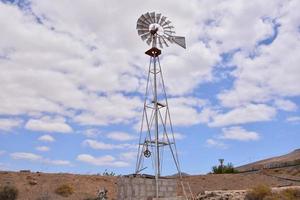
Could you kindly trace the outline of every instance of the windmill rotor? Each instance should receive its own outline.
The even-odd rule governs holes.
[[[174,26],[170,23],[173,23],[160,13],[151,12],[151,13],[147,12],[139,17],[137,21],[137,25],[136,27],[138,34],[144,42],[145,40],[148,45],[156,46],[157,44],[161,48],[165,47],[169,47],[169,43],[174,43],[182,47],[182,48],[186,48],[185,38],[181,36],[176,36],[175,33]]]

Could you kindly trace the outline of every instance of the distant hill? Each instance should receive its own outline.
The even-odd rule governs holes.
[[[300,149],[296,149],[296,150],[284,155],[270,158],[258,161],[244,165],[235,168],[241,172],[246,171],[257,170],[267,168],[272,168],[289,166],[299,164],[300,166]]]
[[[190,174],[183,172],[181,172],[181,176],[183,177],[188,176],[190,176]],[[170,175],[169,177],[179,177],[179,173],[175,173],[177,174]]]

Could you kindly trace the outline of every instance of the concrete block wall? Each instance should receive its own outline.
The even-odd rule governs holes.
[[[118,200],[152,200],[156,195],[156,189],[155,178],[153,177],[137,177],[127,176],[123,176],[118,178],[117,184],[118,192]],[[176,179],[165,178],[159,180],[159,197],[169,197],[167,198],[176,197],[177,195],[177,183]]]

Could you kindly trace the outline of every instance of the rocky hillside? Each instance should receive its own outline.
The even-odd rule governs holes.
[[[291,165],[299,164],[300,166],[300,149],[296,149],[296,150],[284,155],[270,158],[262,160],[247,164],[242,166],[236,167],[237,170],[241,172],[246,171],[257,170],[265,168],[270,168],[283,167]]]

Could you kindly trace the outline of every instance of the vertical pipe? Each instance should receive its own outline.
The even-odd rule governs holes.
[[[158,108],[157,99],[158,101],[157,92],[157,75],[156,62],[156,58],[154,55],[153,59],[154,73],[154,103],[155,113],[154,111],[155,117],[155,137],[156,155],[156,172],[155,176],[156,182],[156,196],[158,199],[159,195],[159,181],[158,181],[160,174],[160,167],[159,142],[158,144],[159,136],[159,132],[158,115]]]

